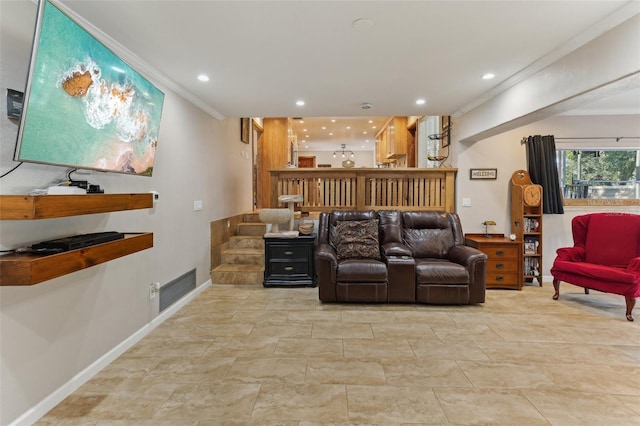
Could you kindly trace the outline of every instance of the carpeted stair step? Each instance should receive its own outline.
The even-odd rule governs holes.
[[[240,264],[238,265],[222,264],[211,271],[211,280],[213,284],[253,285],[262,285],[264,278],[264,265],[258,265]]]
[[[264,241],[262,236],[240,235],[231,236],[229,240],[229,249],[240,249],[244,248],[251,249],[261,249],[264,253]]]
[[[249,222],[245,223],[239,223],[237,229],[236,235],[240,235],[245,236],[249,235],[254,236],[263,236],[266,231],[266,224],[259,222]]]
[[[264,265],[264,249],[242,248],[231,248],[233,249],[228,249],[223,252],[221,260],[222,264],[245,265]]]

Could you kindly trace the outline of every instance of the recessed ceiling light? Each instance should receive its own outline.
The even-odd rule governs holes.
[[[299,120],[300,124],[304,124],[304,120],[300,120],[300,122]]]
[[[333,133],[331,132],[328,134],[331,136],[333,136]]]
[[[367,121],[371,124],[373,123],[373,120],[371,120]]]
[[[368,139],[364,141],[367,143],[368,143],[371,141]]]
[[[306,127],[304,130],[303,128],[303,132],[307,132],[307,131]]]
[[[307,145],[305,145],[305,149],[308,149],[310,147]]]
[[[416,102],[417,105],[424,105],[426,102],[426,100],[421,98],[419,99],[417,99]]]
[[[349,130],[351,129],[351,126],[347,126],[346,129]]]
[[[487,73],[482,76],[482,79],[487,80],[493,79],[495,76],[495,74],[491,73]]]
[[[296,105],[299,106],[304,106],[305,104],[306,103],[302,100],[298,100],[297,102],[296,100]]]
[[[322,130],[326,130],[326,126],[322,126]]]
[[[378,128],[375,126],[370,127],[373,129],[374,129]]]
[[[308,133],[306,136],[305,134],[305,138],[309,138],[309,137]]]
[[[204,82],[208,82],[210,79],[207,75],[203,74],[201,74],[197,77],[199,81]]]
[[[331,119],[331,122],[334,123],[337,121],[335,119]]]

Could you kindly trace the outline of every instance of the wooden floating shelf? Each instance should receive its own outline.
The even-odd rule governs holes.
[[[153,194],[149,193],[140,194],[98,194],[76,195],[0,195],[0,220],[29,220],[55,218],[80,215],[149,208],[153,208]]]
[[[0,286],[24,286],[33,285],[121,257],[153,247],[153,233],[143,233],[141,234],[125,234],[125,238],[74,250],[53,254],[13,253],[0,256]],[[82,196],[70,196],[75,199]]]

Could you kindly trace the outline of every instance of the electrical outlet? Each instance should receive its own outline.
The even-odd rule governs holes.
[[[156,282],[152,283],[151,283],[149,287],[149,296],[150,300],[156,299],[155,298],[158,293],[159,293],[160,289],[160,283]]]

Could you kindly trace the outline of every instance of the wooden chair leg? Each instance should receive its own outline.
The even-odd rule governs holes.
[[[554,299],[552,300],[558,300],[559,296],[559,292],[560,280],[558,280],[554,278],[553,281],[553,285],[555,292],[552,298]]]
[[[635,298],[629,296],[625,296],[626,308],[626,319],[629,321],[634,321],[634,319],[632,315],[632,311],[634,307],[636,302]]]

